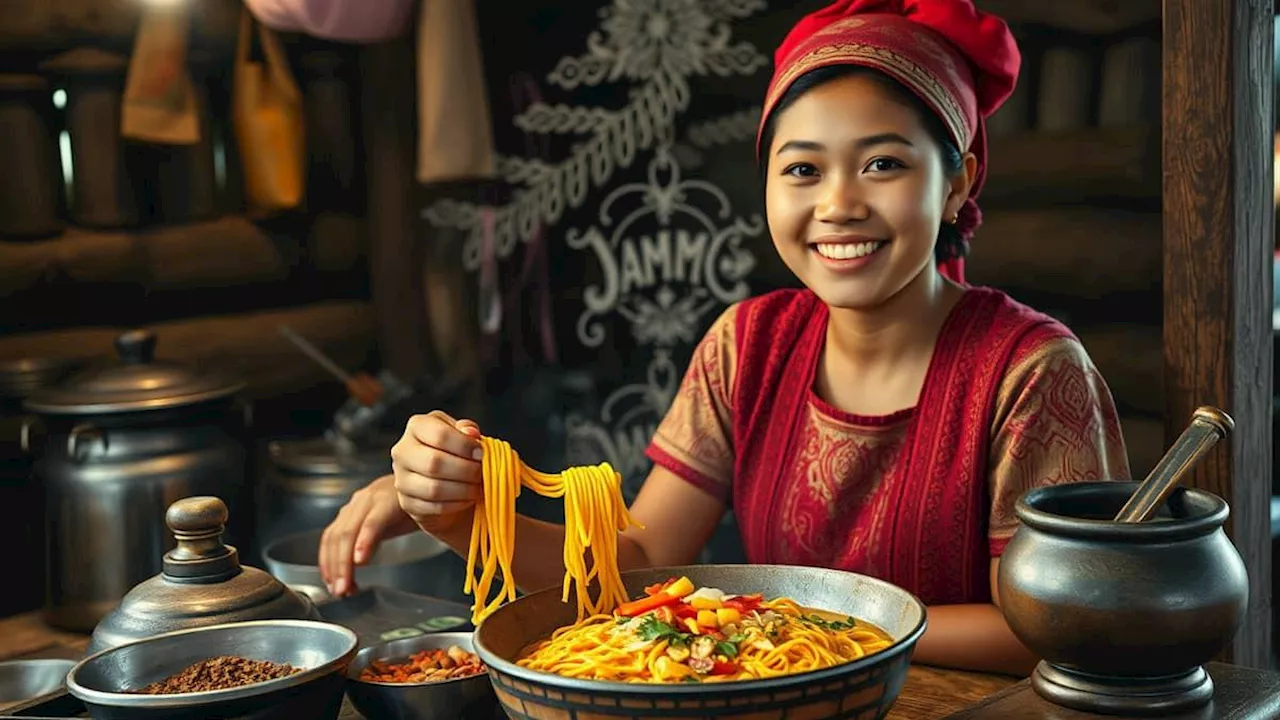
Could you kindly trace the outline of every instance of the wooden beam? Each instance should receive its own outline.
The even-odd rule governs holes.
[[[975,4],[980,10],[997,14],[1011,24],[1026,25],[1044,25],[1059,29],[1094,35],[1106,35],[1126,30],[1138,25],[1155,20],[1160,17],[1161,7],[1160,0],[1071,0],[1067,1],[1049,0],[1032,1],[1026,0],[976,0]]]
[[[156,358],[214,367],[246,379],[248,398],[265,398],[299,391],[324,383],[338,383],[333,377],[304,356],[277,331],[280,324],[286,324],[320,348],[342,367],[355,368],[365,365],[374,348],[372,308],[366,302],[330,302],[280,310],[186,319],[149,325],[157,337]],[[0,359],[57,356],[101,357],[114,355],[114,341],[122,330],[114,327],[87,327],[76,329],[0,336]]]
[[[241,216],[228,216],[212,221],[135,230],[105,231],[70,229],[57,237],[31,242],[0,242],[0,297],[10,296],[44,282],[68,280],[83,283],[127,283],[148,291],[225,287],[282,281],[302,262],[296,239],[277,235]],[[306,243],[315,268],[328,273],[348,271],[364,259],[366,240],[363,223],[352,217],[320,215],[313,221]]]
[[[1160,214],[1080,207],[1022,210],[1000,210],[987,213],[972,243],[965,271],[972,282],[1008,289],[1023,288],[1075,298],[1102,298],[1116,293],[1157,290],[1161,276]]]
[[[1272,652],[1270,499],[1272,483],[1272,252],[1274,213],[1271,201],[1273,109],[1273,21],[1271,0],[1235,0],[1228,2],[1165,0],[1163,25],[1164,355],[1167,390],[1166,441],[1170,443],[1187,424],[1196,405],[1211,404],[1225,409],[1235,420],[1235,433],[1192,471],[1191,484],[1218,494],[1230,503],[1229,534],[1248,567],[1251,594],[1249,612],[1227,656],[1233,663],[1268,668]]]
[[[412,79],[413,55],[407,37],[361,48],[362,101],[368,201],[367,210],[370,244],[369,258],[373,304],[376,310],[380,353],[386,368],[402,379],[413,379],[427,370],[431,349],[425,318],[421,254],[415,240],[416,216],[414,170],[416,138],[413,133],[416,94]]]
[[[1054,204],[1077,203],[1097,199],[1157,200],[1161,195],[1160,138],[1158,128],[1137,125],[1130,127],[1107,128],[1054,132],[1027,132],[990,139],[988,160],[989,174],[981,196],[984,208],[1008,204],[1048,206]]]
[[[0,48],[7,50],[27,50],[54,51],[85,43],[103,44],[115,48],[130,48],[145,3],[134,0],[4,0],[0,5]],[[230,48],[234,46],[242,2],[238,0],[201,0],[191,3],[191,42],[193,46]]]

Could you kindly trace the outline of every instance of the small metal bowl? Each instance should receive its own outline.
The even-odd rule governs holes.
[[[32,659],[0,662],[0,709],[57,691],[64,687],[66,677],[76,663],[72,660],[52,659]]]
[[[139,720],[153,718],[187,719],[216,717],[242,720],[286,717],[336,719],[341,709],[346,670],[356,655],[357,634],[338,624],[306,620],[260,620],[215,625],[166,633],[116,646],[83,659],[69,672],[66,682],[69,693],[83,702],[94,720]],[[289,664],[304,670],[286,677],[223,690],[180,694],[150,695],[131,692],[177,673],[200,661],[226,655]]]
[[[347,694],[356,710],[367,717],[382,720],[440,720],[462,717],[492,717],[496,711],[497,699],[487,672],[461,678],[412,684],[371,682],[358,679],[361,673],[372,661],[402,662],[418,651],[430,649],[446,649],[454,645],[475,654],[471,632],[442,632],[400,639],[368,647],[359,652],[347,671],[348,680]]]

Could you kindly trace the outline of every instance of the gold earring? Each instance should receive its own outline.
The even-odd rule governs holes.
[[[952,216],[950,220],[946,221],[951,225],[954,225],[958,223],[958,212]]]

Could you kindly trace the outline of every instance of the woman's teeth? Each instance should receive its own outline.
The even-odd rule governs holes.
[[[822,256],[830,259],[841,260],[858,258],[871,254],[884,245],[886,241],[873,241],[864,243],[819,243],[815,245],[816,251]]]

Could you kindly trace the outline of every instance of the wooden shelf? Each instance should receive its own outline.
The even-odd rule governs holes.
[[[1161,0],[976,0],[975,4],[980,10],[997,14],[1011,24],[1038,24],[1093,35],[1105,35],[1126,30],[1138,25],[1158,19],[1161,15]]]
[[[329,302],[278,310],[177,320],[147,326],[157,335],[157,358],[211,367],[242,377],[249,385],[245,394],[255,399],[297,392],[336,379],[307,359],[277,331],[280,324],[286,324],[316,345],[344,368],[362,367],[374,349],[374,313],[368,302]],[[85,327],[74,329],[0,336],[0,359],[53,356],[109,356],[114,354],[114,343],[122,329],[111,327]]]
[[[1099,299],[1118,293],[1159,292],[1162,275],[1162,220],[1160,212],[1137,212],[1085,207],[989,211],[971,244],[966,273],[971,282],[1007,289],[1023,288],[1040,293],[1051,293],[1070,298]]]
[[[0,242],[0,297],[8,297],[44,282],[125,283],[149,291],[214,288],[276,282],[286,279],[301,262],[304,247],[286,235],[278,237],[244,217],[230,216],[207,222],[135,230],[93,231],[75,228],[43,241]],[[332,273],[351,269],[364,260],[367,242],[362,221],[348,216],[322,214],[313,222],[304,248],[315,270]]]
[[[1134,126],[1061,132],[1028,132],[991,139],[988,154],[989,175],[980,199],[985,204],[1032,203],[1041,205],[1084,202],[1094,199],[1158,200],[1161,193],[1161,147],[1158,127]]]

